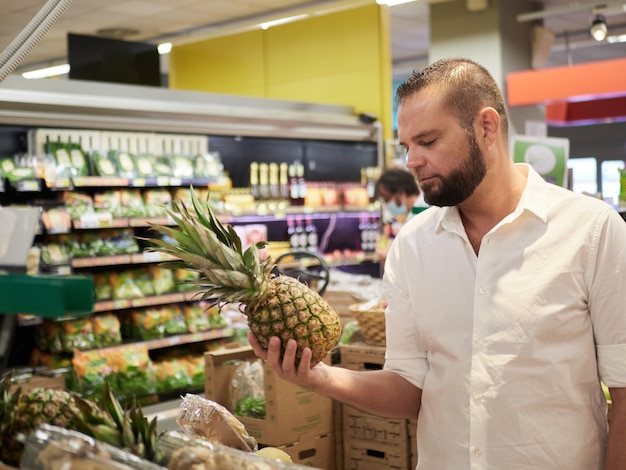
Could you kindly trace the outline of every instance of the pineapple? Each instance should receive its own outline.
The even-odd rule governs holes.
[[[156,416],[149,422],[135,401],[129,409],[123,409],[119,401],[112,391],[107,380],[105,380],[104,392],[101,402],[104,412],[95,410],[88,401],[77,398],[76,403],[78,409],[75,415],[75,425],[77,430],[100,441],[105,442],[120,449],[130,452],[139,457],[152,461],[156,458],[156,454],[158,437]]]
[[[77,404],[78,397],[74,394],[63,390],[36,388],[25,390],[19,388],[13,392],[10,391],[11,381],[7,377],[0,382],[0,460],[7,464],[17,466],[20,461],[24,446],[15,438],[18,433],[27,435],[43,423],[54,425],[67,429],[76,430],[74,419],[75,415],[79,410]],[[85,401],[84,406],[97,415],[99,409],[93,402]]]
[[[146,238],[152,245],[151,250],[172,255],[176,260],[163,263],[164,268],[192,270],[199,273],[199,279],[186,281],[202,289],[202,299],[218,303],[240,303],[247,318],[250,330],[255,334],[262,346],[267,347],[271,336],[278,336],[281,340],[283,353],[287,342],[291,337],[297,341],[296,360],[298,364],[304,348],[309,347],[312,352],[312,366],[320,362],[339,340],[341,333],[341,325],[338,315],[320,295],[295,278],[273,274],[274,265],[269,258],[262,260],[259,252],[266,242],[255,243],[244,251],[239,237],[231,226],[224,227],[214,215],[208,202],[202,205],[192,187],[191,190],[192,212],[183,202],[174,203],[168,213],[178,226],[174,227],[152,224],[154,230],[172,239]]]

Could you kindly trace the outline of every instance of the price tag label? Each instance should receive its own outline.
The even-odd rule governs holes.
[[[170,178],[168,177],[157,177],[156,182],[157,182],[157,186],[169,186],[170,184]]]
[[[182,179],[180,178],[173,177],[169,179],[169,185],[174,186],[181,186],[182,184]]]
[[[143,258],[144,262],[148,263],[153,262],[158,262],[164,259],[162,255],[160,253],[154,252],[144,252],[143,254]]]
[[[82,228],[100,228],[111,227],[113,222],[113,218],[111,213],[98,213],[92,212],[83,214],[80,218]]]
[[[23,180],[18,182],[18,186],[17,187],[19,191],[40,191],[40,185],[38,180]]]
[[[136,178],[132,180],[132,185],[136,187],[145,187],[146,185],[146,180],[143,178]]]

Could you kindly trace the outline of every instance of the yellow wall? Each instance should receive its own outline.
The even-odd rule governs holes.
[[[392,138],[391,122],[392,106],[391,63],[388,8],[374,4],[367,6],[312,18],[263,30],[257,30],[175,47],[170,54],[170,88],[299,101],[345,105],[352,106],[357,114],[363,112],[377,116],[383,124],[386,139]]]

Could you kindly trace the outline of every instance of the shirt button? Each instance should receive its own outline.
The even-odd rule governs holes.
[[[478,340],[474,341],[474,346],[477,348],[483,348],[485,344],[486,343],[482,340]]]
[[[480,456],[482,453],[481,449],[479,448],[473,447],[472,449],[472,453],[476,456]]]
[[[487,292],[487,289],[483,287],[482,287],[478,289],[479,294],[483,295],[484,294]]]
[[[481,399],[483,395],[481,394],[483,393],[477,392],[473,392],[473,394],[474,398],[479,399]]]

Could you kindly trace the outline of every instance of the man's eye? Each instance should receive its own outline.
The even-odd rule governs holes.
[[[421,144],[421,145],[426,147],[432,145],[435,141],[436,140],[433,140],[429,141],[423,141]]]

